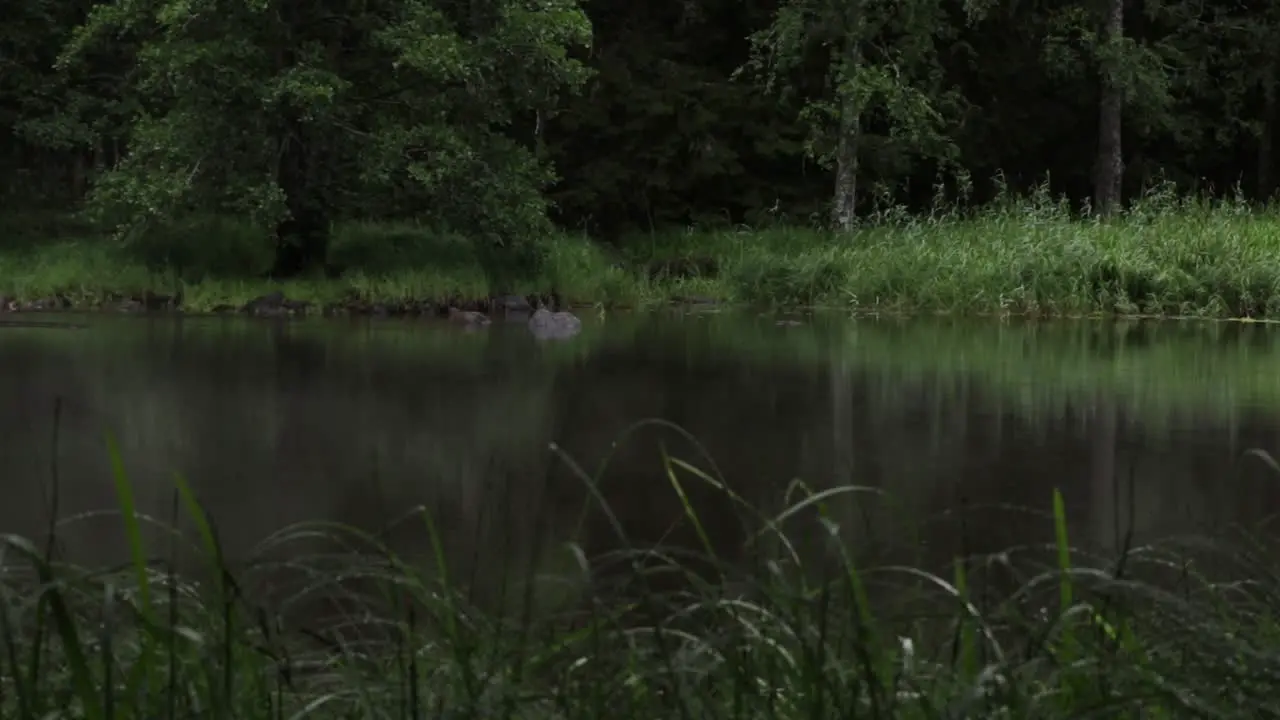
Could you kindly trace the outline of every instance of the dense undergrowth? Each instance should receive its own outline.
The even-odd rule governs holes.
[[[872,564],[856,551],[839,508],[874,491],[850,487],[788,493],[796,501],[778,515],[758,514],[737,497],[756,570],[747,573],[709,539],[703,517],[686,500],[684,521],[704,540],[696,558],[675,548],[633,546],[612,514],[619,550],[589,559],[578,548],[580,598],[561,612],[531,610],[544,577],[511,584],[514,612],[480,608],[443,560],[447,543],[425,509],[411,515],[435,552],[428,568],[400,560],[374,536],[324,523],[285,529],[265,543],[256,563],[222,558],[218,527],[179,478],[168,523],[137,514],[133,491],[116,456],[115,485],[133,562],[116,569],[84,569],[60,562],[56,543],[5,537],[0,590],[0,718],[381,718],[434,717],[571,718],[1058,718],[1260,718],[1280,715],[1280,628],[1275,619],[1280,580],[1272,547],[1246,536],[1200,541],[1186,538],[1137,548],[1126,540],[1117,559],[1092,556],[1072,546],[1062,497],[1056,491],[1044,520],[1044,542],[982,558],[957,552],[950,568],[939,575],[922,566]],[[341,587],[343,612],[304,628],[284,609]],[[732,494],[721,482],[681,461],[667,460],[668,489],[684,500],[695,482]],[[204,564],[184,574],[175,571],[180,524],[186,525]],[[149,525],[169,528],[166,548],[144,546]],[[255,592],[274,583],[278,604],[261,605]],[[332,540],[334,551],[314,552],[317,537]]]
[[[198,311],[240,303],[277,288],[291,297],[320,304],[486,298],[497,292],[556,293],[569,302],[633,308],[694,298],[776,307],[827,306],[865,312],[920,312],[1073,316],[1099,314],[1270,318],[1280,312],[1280,213],[1253,209],[1240,202],[1209,202],[1153,193],[1110,220],[1080,219],[1067,204],[1042,193],[1025,198],[1009,198],[977,211],[945,210],[923,217],[893,211],[877,213],[856,233],[838,234],[790,226],[668,233],[627,239],[617,248],[567,234],[547,241],[542,271],[514,287],[492,288],[470,242],[409,223],[345,223],[335,226],[330,264],[341,276],[273,283],[263,279],[272,256],[267,232],[224,217],[157,229],[126,244],[95,237],[91,229],[65,224],[27,226],[6,233],[12,241],[0,253],[0,295],[21,300],[61,295],[76,306],[100,306],[122,296],[182,290],[186,309]]]

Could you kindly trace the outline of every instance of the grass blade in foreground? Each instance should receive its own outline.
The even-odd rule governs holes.
[[[0,576],[0,717],[36,720],[66,706],[84,718],[216,717],[257,719],[433,716],[508,717],[532,720],[707,718],[802,720],[832,717],[1001,717],[1236,718],[1280,717],[1280,655],[1275,610],[1280,593],[1280,555],[1270,543],[1168,542],[1130,550],[1124,579],[1105,569],[1115,566],[1070,543],[1062,495],[1053,495],[1054,542],[1046,549],[1011,548],[999,558],[955,558],[952,583],[922,566],[879,567],[856,553],[832,499],[868,497],[861,488],[830,488],[808,494],[774,516],[746,511],[746,548],[763,556],[762,571],[746,575],[730,563],[739,550],[718,545],[678,468],[744,507],[726,483],[680,460],[666,456],[661,491],[673,493],[703,555],[694,569],[687,549],[627,544],[603,558],[579,557],[591,573],[613,558],[634,569],[618,594],[597,582],[588,623],[550,613],[510,619],[473,603],[445,563],[450,539],[429,519],[424,530],[433,571],[421,572],[367,533],[325,522],[285,529],[262,548],[287,560],[252,563],[232,578],[212,524],[185,479],[176,478],[176,497],[194,524],[216,582],[204,588],[175,576],[149,573],[133,494],[120,462],[112,462],[131,558],[126,571],[91,573],[51,562],[24,538],[4,537],[5,573]],[[341,588],[348,610],[331,626],[299,627],[289,603]],[[283,581],[285,570],[303,577],[302,587],[279,606],[254,605],[253,587]],[[1199,572],[1193,554],[1216,570],[1231,570],[1247,582],[1214,580]],[[675,589],[656,591],[646,582],[661,572],[683,580]],[[322,554],[300,549],[324,538],[343,550]],[[605,512],[621,542],[627,537],[619,515]],[[14,556],[35,572],[27,583],[12,564]],[[799,534],[813,532],[822,542],[818,553]],[[263,615],[256,624],[239,617],[246,607]],[[38,664],[26,662],[35,653],[49,656]],[[1177,587],[1163,582],[1177,568]]]

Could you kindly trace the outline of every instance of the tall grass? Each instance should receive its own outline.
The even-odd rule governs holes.
[[[1270,318],[1280,312],[1280,217],[1275,208],[1257,211],[1238,201],[1213,202],[1183,198],[1159,188],[1109,220],[1085,219],[1044,190],[969,211],[942,207],[927,216],[912,216],[897,208],[878,212],[854,232],[839,234],[786,225],[752,230],[660,233],[628,240],[621,250],[611,250],[577,235],[552,238],[544,245],[544,268],[517,288],[492,288],[470,241],[409,222],[348,222],[335,225],[330,264],[343,275],[337,280],[316,277],[284,284],[294,298],[329,304],[350,298],[383,303],[487,296],[500,292],[557,292],[572,302],[636,307],[696,296],[761,306],[828,306],[864,312],[917,312],[1075,316],[1100,314]],[[60,294],[77,304],[93,305],[146,290],[170,292],[181,286],[191,310],[240,303],[277,286],[261,279],[272,263],[269,232],[229,218],[196,218],[134,238],[127,247],[88,237],[83,227],[52,224],[50,232],[77,232],[79,240],[31,244],[29,238],[0,253],[0,295],[25,299]],[[655,271],[662,263],[689,261],[700,270]]]
[[[561,612],[533,611],[537,576],[512,591],[519,609],[504,613],[476,605],[444,560],[448,543],[425,508],[408,514],[433,549],[425,568],[397,557],[376,534],[320,522],[281,530],[247,563],[222,556],[218,527],[183,480],[176,477],[171,518],[140,517],[123,464],[112,448],[118,514],[131,554],[124,568],[85,569],[67,563],[52,544],[7,535],[0,543],[0,718],[353,718],[456,717],[551,718],[1104,717],[1141,718],[1276,717],[1280,712],[1280,632],[1275,611],[1280,585],[1274,548],[1245,536],[1212,540],[1186,538],[1135,548],[1127,537],[1117,558],[1102,557],[1070,544],[1064,499],[1055,491],[1044,519],[1045,540],[988,557],[955,556],[951,569],[873,563],[852,543],[841,506],[874,491],[849,486],[812,492],[797,483],[789,493],[796,500],[777,514],[753,509],[716,473],[664,456],[665,479],[699,540],[696,550],[632,544],[619,517],[601,503],[595,509],[614,527],[617,550],[590,559],[577,547],[584,597]],[[715,489],[737,505],[752,560],[746,568],[713,542],[693,497],[697,485]],[[324,622],[290,610],[323,596],[339,611]],[[200,567],[178,572],[182,544],[203,559]],[[146,526],[166,540],[163,548],[145,546]],[[597,482],[581,473],[589,495],[601,499]],[[333,550],[301,552],[325,538]]]
[[[1256,213],[1242,203],[1209,203],[1156,193],[1140,201],[1121,216],[1108,220],[1080,219],[1064,204],[1042,192],[1025,199],[1012,198],[968,214],[946,213],[922,218],[899,214],[850,235],[834,236],[784,229],[760,233],[740,233],[727,274],[735,296],[746,301],[838,305],[865,311],[976,314],[1089,315],[1096,314],[1272,318],[1280,307],[1279,218],[1273,209]],[[734,246],[729,237],[720,246]]]

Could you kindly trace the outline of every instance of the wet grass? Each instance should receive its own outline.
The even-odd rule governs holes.
[[[544,576],[512,584],[513,613],[479,607],[444,560],[449,542],[425,509],[408,514],[432,550],[425,565],[402,561],[374,535],[323,523],[285,529],[264,543],[254,562],[222,557],[218,526],[179,477],[168,520],[141,517],[119,457],[112,453],[120,529],[127,538],[131,561],[116,569],[81,569],[60,560],[53,523],[47,540],[4,537],[0,595],[0,716],[7,718],[393,718],[420,717],[584,718],[1032,718],[1259,718],[1280,715],[1280,629],[1275,611],[1280,582],[1273,548],[1247,537],[1170,541],[1137,548],[1128,537],[1110,559],[1073,545],[1061,495],[1048,498],[1043,542],[984,557],[966,556],[962,537],[945,569],[870,563],[852,538],[856,507],[876,491],[850,487],[811,492],[796,484],[783,511],[765,514],[749,506],[710,471],[666,457],[664,491],[679,497],[698,552],[629,543],[623,523],[604,506],[596,508],[613,525],[618,550],[592,558],[570,543],[579,571],[559,580],[580,590],[563,612],[532,610]],[[713,540],[692,498],[699,487],[723,493],[736,503],[755,564],[749,573]],[[304,628],[283,607],[341,589],[343,612],[322,624]],[[201,564],[185,573],[177,571],[178,546],[189,541]],[[283,603],[263,604],[257,591],[272,584]],[[333,551],[315,552],[316,539],[330,540]]]
[[[574,303],[633,308],[648,307],[695,296],[756,306],[842,308],[867,313],[933,313],[1053,316],[1132,315],[1271,318],[1280,310],[1280,211],[1256,211],[1233,201],[1212,203],[1155,193],[1112,220],[1081,220],[1065,204],[1043,194],[1007,199],[975,211],[946,210],[924,217],[882,211],[857,232],[839,235],[800,228],[678,232],[625,239],[619,251],[573,235],[548,240],[543,271],[512,288],[492,288],[469,241],[410,223],[346,223],[335,226],[331,262],[343,274],[337,279],[312,278],[280,284],[261,280],[271,261],[267,232],[227,218],[208,218],[154,231],[124,247],[110,241],[87,239],[83,227],[62,223],[34,225],[41,232],[76,233],[80,240],[11,241],[0,254],[0,294],[25,300],[62,294],[77,305],[96,306],[115,296],[182,290],[189,310],[241,304],[278,287],[296,299],[324,304],[352,299],[385,303],[455,297],[480,299],[500,291],[558,293]]]

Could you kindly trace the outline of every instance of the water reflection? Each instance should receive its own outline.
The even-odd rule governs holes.
[[[373,528],[424,505],[446,539],[451,567],[491,593],[504,575],[565,561],[557,547],[573,539],[595,554],[617,545],[617,530],[598,513],[582,514],[588,499],[583,476],[600,477],[600,488],[630,542],[699,544],[673,487],[663,455],[690,462],[724,481],[751,506],[776,514],[799,479],[812,490],[856,483],[884,490],[892,502],[861,494],[832,498],[826,506],[859,551],[941,564],[960,551],[981,552],[1051,538],[1052,526],[1042,517],[981,508],[994,503],[1048,509],[1053,487],[1065,493],[1076,538],[1110,546],[1131,529],[1140,538],[1214,524],[1258,521],[1280,507],[1276,478],[1261,462],[1243,459],[1243,450],[1275,446],[1280,378],[1274,372],[1278,336],[1264,328],[1243,326],[879,322],[820,317],[804,327],[779,327],[765,317],[619,317],[588,324],[573,341],[540,344],[520,325],[467,333],[455,327],[392,322],[280,324],[215,320],[99,319],[84,329],[4,328],[0,337],[0,461],[7,473],[0,531],[39,537],[46,521],[48,488],[56,475],[62,518],[115,506],[104,432],[114,433],[143,510],[163,520],[170,514],[174,472],[183,472],[220,527],[229,557],[245,557],[267,535],[296,522],[324,519]],[[731,555],[746,537],[735,506],[693,474],[676,472],[718,550]],[[70,522],[62,535],[72,559],[93,564],[117,563],[126,555],[118,519]],[[396,550],[425,560],[429,553],[422,522],[408,522],[390,534]],[[657,417],[688,430],[689,437],[663,425],[636,422]],[[969,507],[962,519],[945,513]]]

